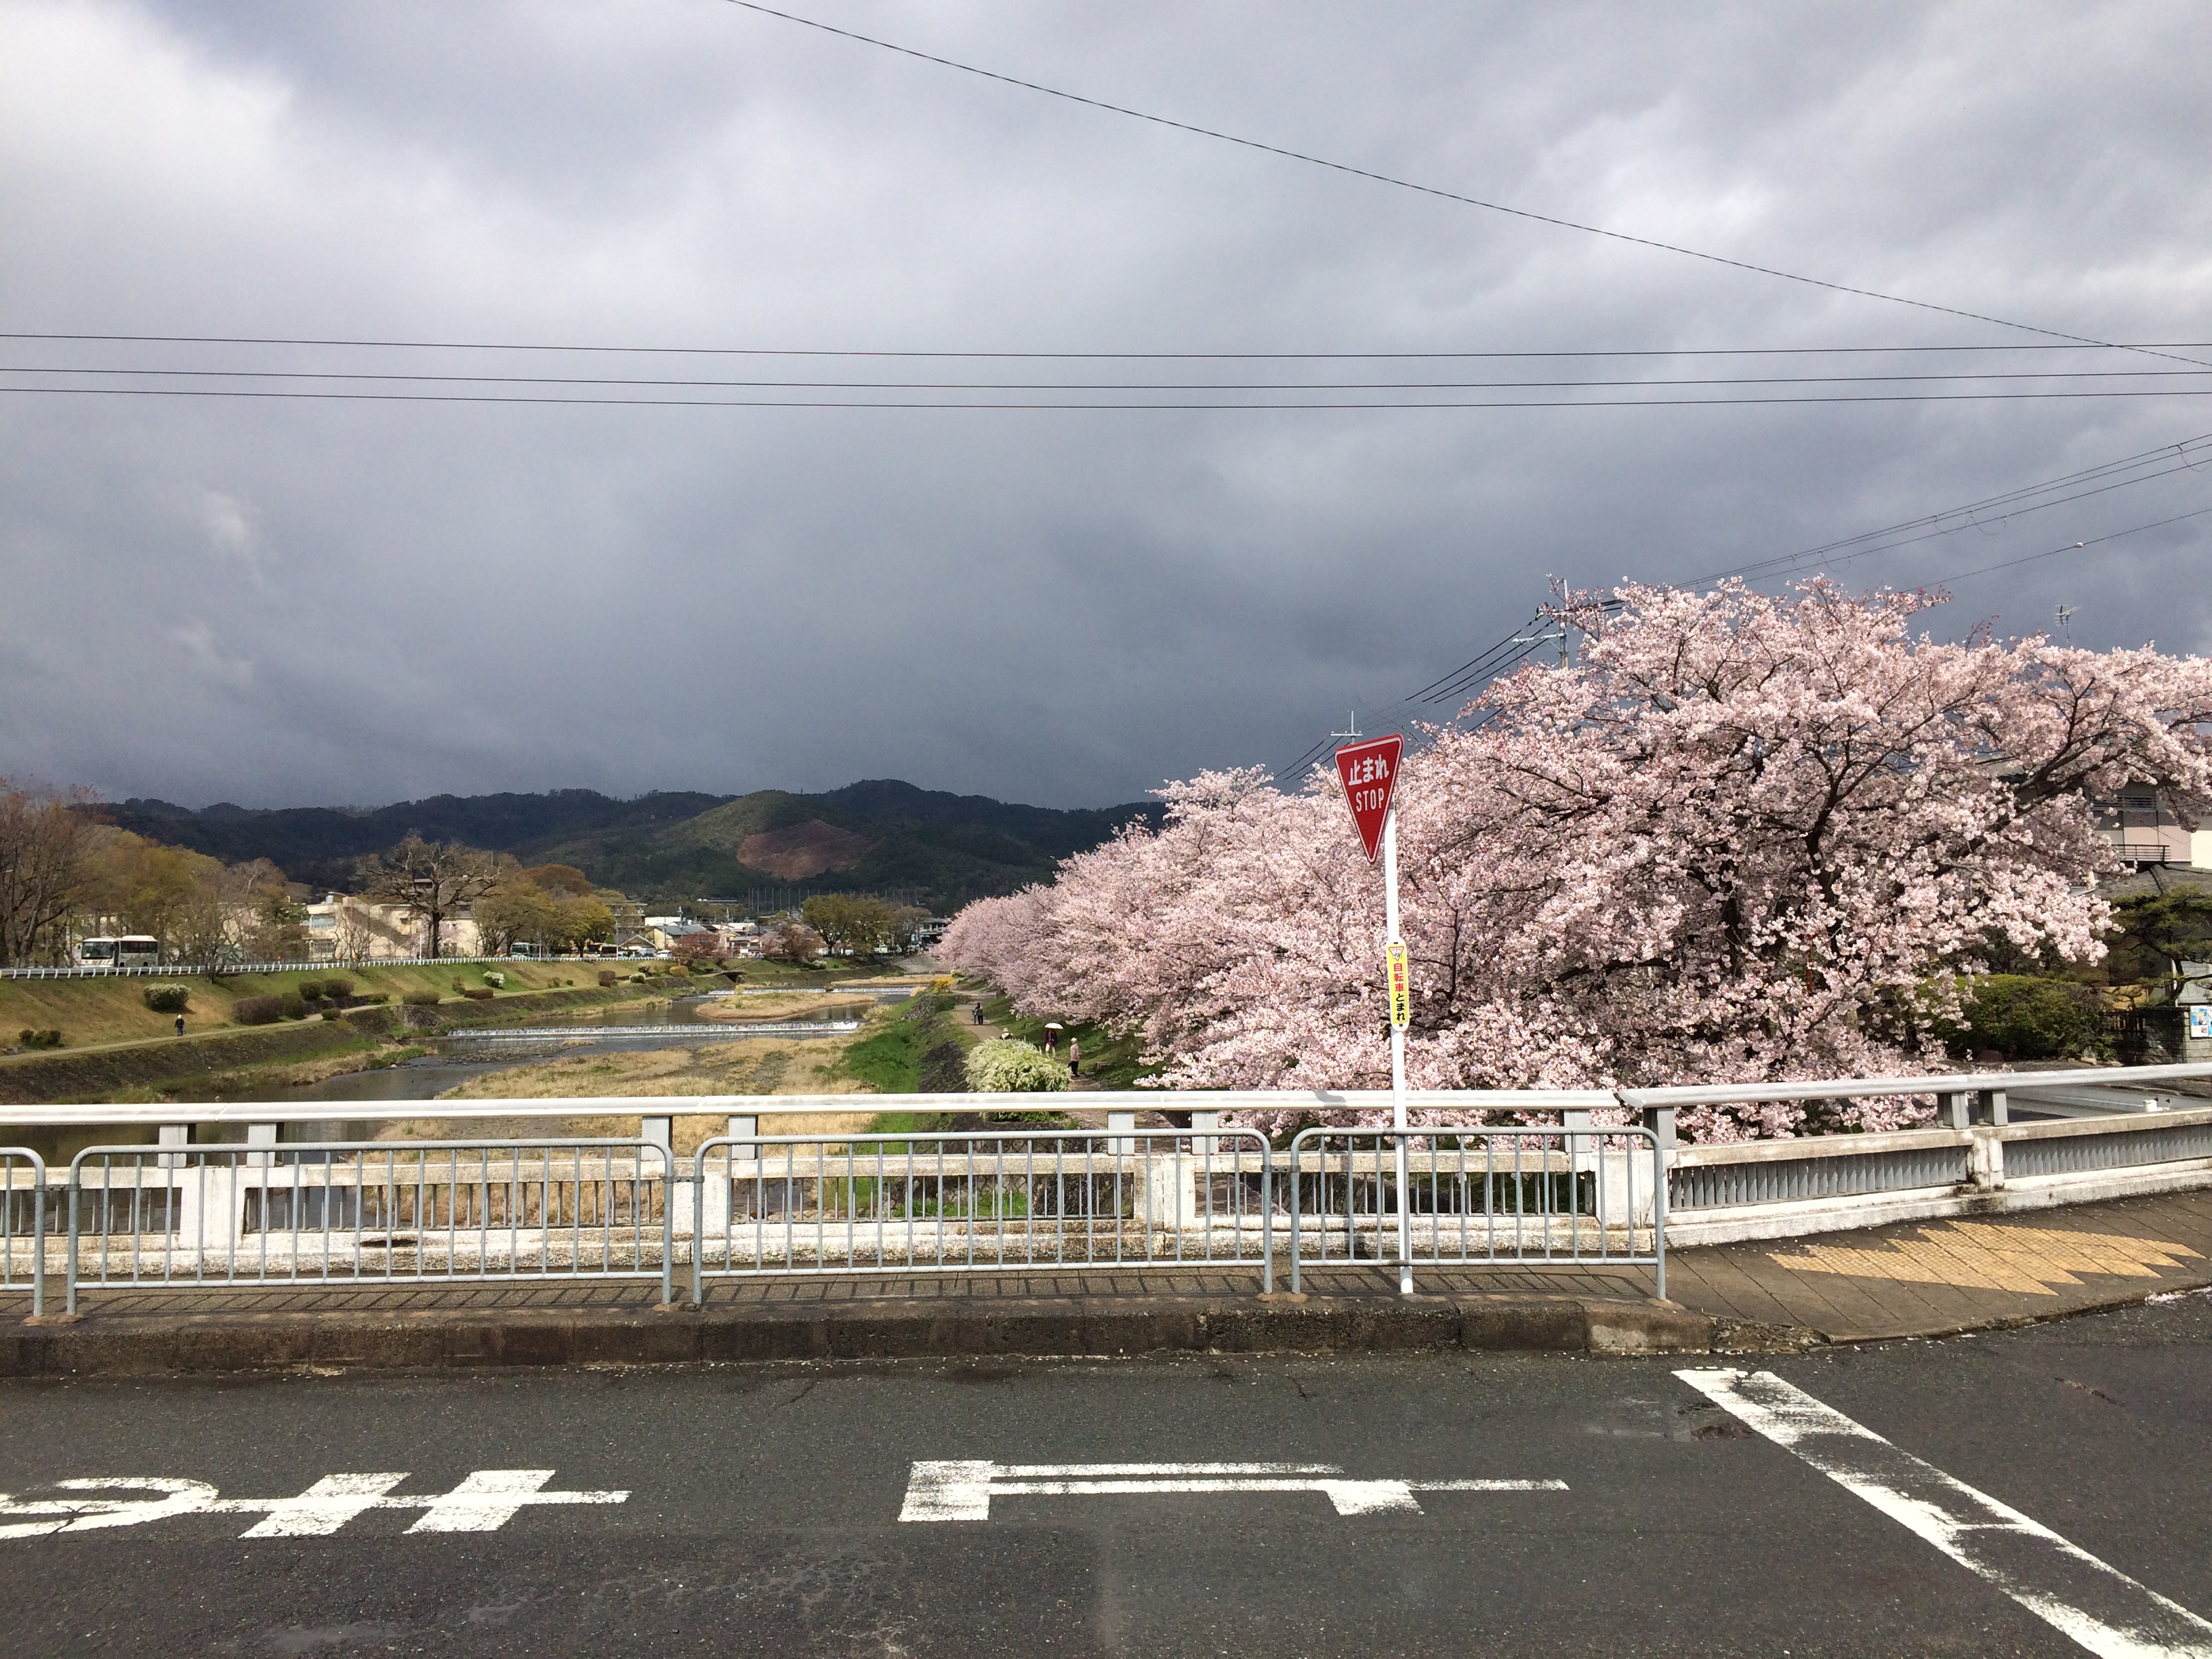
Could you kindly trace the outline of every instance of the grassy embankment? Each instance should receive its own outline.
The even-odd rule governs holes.
[[[1079,1041],[1081,1050],[1081,1076],[1108,1090],[1138,1087],[1138,1079],[1156,1074],[1158,1067],[1140,1063],[1141,1036],[1134,1033],[1117,1035],[1103,1027],[1088,1023],[1064,1021],[1057,1048],[1064,1059],[1070,1039]],[[988,993],[982,1005],[985,1018],[1017,1038],[1041,1047],[1045,1038],[1044,1019],[1017,1015],[1006,996]]]
[[[211,978],[181,971],[173,979],[115,978],[0,981],[0,1043],[13,1044],[20,1030],[60,1030],[65,1047],[77,1049],[174,1036],[174,1015],[149,1009],[143,996],[149,985],[174,983],[188,988],[187,1035],[231,1026],[234,1006],[244,997],[289,994],[305,979],[342,977],[350,981],[357,997],[383,993],[396,1005],[408,994],[431,991],[458,998],[457,984],[482,990],[486,966],[505,975],[507,984],[491,1000],[551,989],[598,985],[593,963],[520,961],[493,964],[456,963],[421,967],[331,966],[310,969]]]
[[[0,981],[0,1039],[12,1039],[19,1029],[60,1030],[64,1047],[0,1057],[0,1099],[19,1103],[232,1099],[404,1059],[419,1051],[420,1024],[493,1024],[560,1014],[573,1018],[609,1001],[627,1001],[676,988],[666,981],[636,984],[629,970],[614,988],[600,988],[594,963],[516,962],[491,966],[507,980],[503,988],[483,984],[484,964],[354,968],[207,978]],[[316,1016],[256,1026],[239,1026],[231,1017],[241,997],[296,991],[302,979],[347,979],[356,1000],[383,994],[382,1006],[352,1006],[337,1020]],[[149,985],[168,983],[187,987],[186,1035],[174,1034],[174,1014],[149,1010],[143,996]],[[403,997],[434,990],[443,1000],[435,1009],[403,1009]],[[487,1000],[464,998],[455,984],[494,992]]]

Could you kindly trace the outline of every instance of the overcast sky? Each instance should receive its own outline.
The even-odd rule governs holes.
[[[0,393],[0,771],[190,804],[374,804],[445,791],[823,788],[872,775],[1051,805],[1103,805],[1210,765],[1289,763],[1358,705],[1364,726],[1440,712],[1391,706],[1527,620],[1547,580],[1683,580],[1811,547],[2212,434],[2212,376],[2152,354],[1140,362],[449,352],[6,340],[4,385],[862,401],[1497,401],[1509,393],[697,390],[91,375],[112,368],[623,379],[1160,385],[2054,372],[2133,378],[1741,387],[1733,395],[2119,388],[2162,395],[1682,408],[1040,410],[675,407]],[[963,353],[1405,353],[2034,344],[2046,338],[1508,216],[1063,101],[707,0],[0,0],[0,329],[21,332]],[[2212,8],[2159,4],[1649,5],[792,0],[793,10],[989,70],[1534,212],[2101,342],[2212,342]],[[2116,476],[2122,487],[1835,566],[1855,586],[1960,579],[1943,629],[2048,629],[2064,603],[2076,642],[2212,649],[2211,514],[2041,560],[2028,556],[2212,506],[2212,445]]]

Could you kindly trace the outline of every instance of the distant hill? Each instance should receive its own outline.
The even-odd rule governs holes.
[[[878,779],[817,795],[768,790],[738,797],[666,791],[623,801],[587,790],[471,797],[443,796],[374,809],[246,809],[222,803],[197,811],[137,798],[100,809],[118,826],[234,862],[265,856],[297,880],[343,886],[360,856],[392,845],[409,831],[514,854],[526,863],[560,862],[580,866],[595,881],[652,901],[746,896],[753,888],[803,886],[813,890],[902,890],[939,910],[1048,877],[1059,859],[1099,844],[1131,820],[1158,821],[1155,803],[1098,810],[1058,811],[923,789],[900,781]]]

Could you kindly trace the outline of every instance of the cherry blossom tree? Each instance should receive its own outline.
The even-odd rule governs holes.
[[[1926,1069],[1942,1063],[1930,1024],[1952,1018],[1994,941],[2077,961],[2095,957],[2108,913],[2093,883],[2109,866],[2090,805],[2130,784],[2152,786],[2186,823],[2212,803],[2212,663],[2144,649],[2100,653],[1988,635],[1939,643],[1913,628],[1941,594],[1883,592],[1855,598],[1820,580],[1773,599],[1734,583],[1706,594],[1644,586],[1561,598],[1553,617],[1582,635],[1577,660],[1498,681],[1401,764],[1397,796],[1404,927],[1415,974],[1408,1073],[1420,1087],[1587,1086],[1819,1077]],[[1375,1087],[1387,1082],[1379,878],[1362,855],[1333,776],[1319,770],[1297,795],[1249,771],[1212,774],[1165,789],[1167,822],[1066,861],[1054,884],[963,911],[939,949],[946,960],[999,983],[1025,1012],[1056,1012],[1140,1030],[1167,1083],[1192,1087]],[[1690,1113],[1686,1129],[1709,1139],[1806,1127],[1808,1107],[1778,1103]],[[1813,1127],[1894,1127],[1926,1113],[1924,1103],[1861,1101]]]

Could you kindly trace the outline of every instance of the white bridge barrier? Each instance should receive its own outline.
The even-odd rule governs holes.
[[[615,1097],[567,1099],[0,1106],[0,1129],[155,1129],[153,1144],[93,1146],[64,1164],[0,1145],[0,1298],[25,1294],[40,1311],[46,1276],[60,1270],[72,1312],[80,1291],[629,1277],[659,1280],[666,1303],[684,1263],[698,1291],[708,1278],[832,1273],[938,1273],[1085,1267],[1249,1271],[1264,1290],[1285,1250],[1292,1273],[1334,1264],[1514,1265],[1556,1271],[1650,1266],[1662,1296],[1666,1247],[1810,1234],[1888,1222],[2052,1206],[2212,1184],[2212,1098],[2174,1089],[2212,1080],[2212,1064],[1607,1091],[1412,1091],[1404,1194],[1391,1131],[1337,1129],[1279,1142],[1221,1122],[1228,1112],[1289,1113],[1309,1123],[1389,1109],[1388,1091],[1121,1091],[1007,1095]],[[1717,1145],[1677,1145],[1675,1114],[1699,1103],[1932,1097],[1940,1127]],[[315,1140],[317,1124],[638,1117],[637,1137]],[[878,1112],[1018,1115],[1042,1109],[1085,1114],[1090,1127],[864,1132]],[[677,1118],[708,1119],[707,1133],[675,1153]],[[848,1115],[851,1130],[818,1127],[823,1114]],[[795,1114],[818,1119],[803,1132],[778,1131]]]

